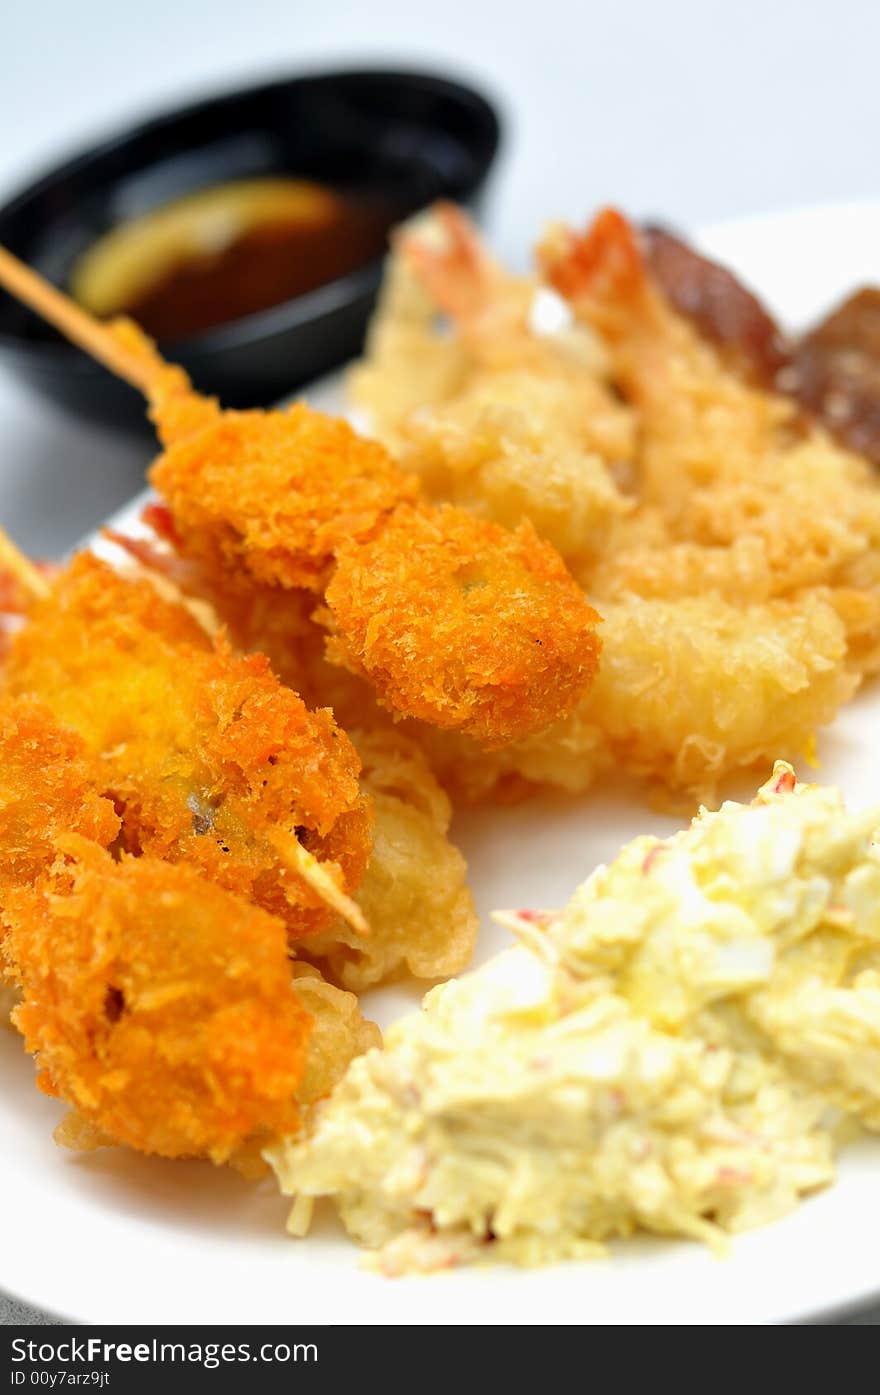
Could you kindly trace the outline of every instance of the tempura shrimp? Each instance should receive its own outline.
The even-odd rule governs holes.
[[[680,582],[684,569],[693,572],[695,595],[706,588],[706,573],[716,578],[723,593],[734,594],[742,570],[735,551],[748,539],[769,597],[789,597],[808,587],[828,587],[830,598],[851,631],[861,667],[880,665],[880,498],[865,462],[836,446],[822,429],[804,424],[792,402],[749,385],[723,366],[713,346],[701,340],[692,326],[673,312],[651,279],[637,236],[621,214],[605,209],[583,236],[560,232],[542,250],[543,265],[551,283],[567,297],[575,313],[602,334],[609,347],[618,379],[637,407],[641,428],[639,464],[640,516],[631,529],[625,521],[615,533],[613,549],[603,558],[601,594],[620,585],[615,576],[616,565],[629,588],[639,590],[642,576],[651,573],[653,587],[667,560]],[[653,514],[655,542],[648,538]]]
[[[352,376],[353,395],[402,466],[416,475],[431,498],[448,500],[510,528],[525,517],[556,547],[577,577],[591,563],[612,521],[632,509],[623,485],[634,448],[631,414],[615,397],[607,380],[607,363],[595,336],[581,329],[541,332],[532,324],[537,286],[534,279],[509,275],[490,258],[463,212],[442,204],[429,217],[421,216],[397,235],[391,277],[409,276],[452,324],[452,338],[430,337],[409,369],[398,369],[390,322],[383,330],[382,317],[399,314],[396,304],[380,310],[365,362]],[[385,384],[432,362],[451,343],[458,344],[462,366],[459,381],[438,400],[424,395],[414,408],[404,397],[392,412]]]

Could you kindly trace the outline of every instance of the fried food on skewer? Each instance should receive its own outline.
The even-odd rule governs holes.
[[[401,716],[417,716],[443,728],[467,731],[486,746],[498,746],[549,723],[591,683],[597,664],[596,617],[554,552],[525,522],[513,533],[454,509],[438,510],[414,501],[414,482],[395,468],[380,447],[360,440],[345,423],[326,419],[300,405],[283,414],[226,414],[215,427],[168,449],[151,471],[151,480],[169,504],[185,552],[216,573],[220,586],[246,586],[252,581],[324,591],[326,605],[316,612],[329,631],[331,660],[366,677],[385,706]],[[391,476],[391,486],[374,499],[377,463],[382,482]],[[475,558],[483,564],[483,576],[475,585],[469,573]]]
[[[98,772],[86,754],[84,745],[74,733],[59,729],[48,709],[38,702],[0,697],[0,1026],[10,1025],[10,1014],[19,996],[4,967],[5,908],[9,894],[17,888],[33,885],[55,859],[54,837],[72,830],[102,846],[109,846],[117,837],[121,824],[111,801],[99,795],[97,780]]]
[[[373,818],[372,850],[356,897],[371,930],[365,938],[338,918],[297,947],[300,954],[307,953],[330,980],[356,992],[408,972],[419,978],[434,979],[462,971],[471,959],[478,923],[466,877],[466,863],[447,836],[451,814],[449,802],[416,744],[379,709],[369,685],[325,661],[323,633],[310,617],[313,601],[304,592],[279,592],[256,585],[236,595],[234,606],[228,592],[218,596],[198,568],[159,546],[157,540],[112,534],[107,535],[153,575],[166,574],[174,586],[220,606],[232,640],[239,649],[262,648],[282,680],[301,693],[308,705],[332,705],[361,758],[361,786],[370,801]],[[164,506],[150,505],[144,517],[161,539],[173,528]],[[317,704],[311,703],[311,693],[321,693]]]
[[[166,1157],[207,1155],[221,1163],[256,1130],[279,1136],[298,1126],[296,1091],[302,1075],[309,1019],[293,991],[283,922],[207,883],[190,866],[171,866],[151,857],[129,858],[115,865],[105,853],[68,835],[59,845],[75,860],[59,865],[38,893],[10,898],[7,948],[24,1000],[13,1016],[29,1051],[37,1052],[41,1087],[64,1098],[113,1140]]]
[[[370,813],[358,785],[358,756],[328,711],[309,712],[298,696],[278,683],[263,656],[236,657],[222,637],[210,639],[185,608],[163,599],[147,580],[125,578],[95,557],[83,553],[55,579],[48,597],[33,602],[26,625],[13,637],[5,667],[5,687],[11,695],[37,697],[50,708],[56,720],[79,734],[91,759],[100,762],[104,789],[122,811],[122,845],[130,851],[191,863],[224,888],[252,899],[285,920],[293,941],[326,924],[340,909],[363,931],[363,917],[347,895],[363,874],[370,848]]]
[[[106,849],[118,853],[122,822],[111,800],[98,793],[106,772],[75,733],[58,725],[48,708],[33,699],[3,697],[0,710],[0,988],[30,1051],[37,1051],[41,1086],[74,1107],[55,1134],[59,1142],[80,1148],[116,1142],[168,1156],[207,1155],[218,1161],[258,1144],[307,1122],[312,1105],[336,1083],[355,1054],[378,1042],[378,1030],[362,1018],[355,998],[326,984],[310,965],[290,963],[285,923],[215,886],[186,864],[169,865],[151,857],[112,860]]]
[[[398,715],[411,715],[413,665],[419,674],[419,713],[441,728],[468,732],[487,746],[499,746],[545,727],[572,708],[591,683],[598,663],[597,617],[555,553],[524,523],[512,534],[453,510],[439,511],[415,500],[416,483],[375,443],[362,440],[347,425],[298,405],[285,412],[224,412],[195,393],[180,369],[167,365],[133,323],[121,320],[103,328],[0,248],[0,282],[145,393],[166,451],[152,470],[152,480],[170,506],[185,551],[220,571],[223,584],[234,586],[250,579],[328,593],[321,615],[333,634],[333,658],[368,676],[381,701]],[[435,614],[439,629],[427,638],[425,576],[440,582],[440,596],[455,599],[452,615]],[[474,585],[466,570],[474,558],[485,564],[484,576]],[[379,596],[373,575],[388,578]],[[478,665],[484,652],[491,663],[485,672]]]
[[[39,888],[9,895],[5,952],[24,999],[13,1015],[28,1050],[37,1053],[40,1088],[67,1101],[109,1140],[168,1157],[203,1156],[221,1163],[255,1134],[265,1139],[299,1129],[298,1094],[306,1064],[311,1020],[296,992],[288,957],[284,922],[210,884],[189,865],[170,865],[148,856],[115,862],[94,844],[70,834],[59,838],[60,859]]]
[[[337,920],[299,946],[330,980],[356,992],[406,973],[433,980],[463,971],[471,959],[478,925],[462,856],[447,837],[451,814],[449,801],[416,742],[382,713],[368,684],[325,661],[323,633],[311,619],[312,602],[304,592],[279,593],[256,584],[233,598],[207,590],[211,581],[190,563],[182,563],[176,553],[162,550],[156,540],[110,534],[111,539],[153,571],[167,570],[176,583],[219,606],[235,643],[242,648],[261,647],[282,679],[298,690],[311,707],[311,694],[320,693],[319,703],[331,705],[362,759],[361,784],[372,804],[374,846],[356,897],[371,929],[365,938]],[[173,527],[164,506],[150,505],[144,519],[162,539]]]

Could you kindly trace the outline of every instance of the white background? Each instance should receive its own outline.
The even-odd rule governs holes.
[[[490,234],[503,256],[521,264],[545,216],[583,218],[598,201],[616,201],[635,215],[659,214],[686,227],[752,212],[877,195],[875,136],[880,127],[880,6],[860,0],[744,0],[572,1],[442,0],[431,6],[398,0],[154,0],[148,5],[91,0],[0,0],[0,199],[48,164],[117,124],[202,91],[261,74],[301,67],[363,62],[408,63],[452,71],[485,86],[505,110],[507,138],[488,207]],[[31,552],[57,554],[136,490],[145,462],[145,447],[62,415],[0,377],[0,520]]]

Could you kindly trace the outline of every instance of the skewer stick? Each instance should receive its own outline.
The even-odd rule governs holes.
[[[21,551],[4,530],[0,527],[0,568],[6,569],[19,583],[24,591],[33,599],[43,599],[50,594],[51,587],[39,570]]]
[[[62,292],[0,245],[0,286],[61,332],[65,337],[143,394],[148,397],[154,374],[152,365],[142,357],[126,348],[114,335],[112,326],[125,320],[103,323],[88,313]]]
[[[303,846],[295,835],[283,829],[271,829],[266,836],[285,863],[308,883],[318,896],[339,915],[360,935],[369,935],[369,926],[360,908],[355,901],[344,892],[326,866],[320,862]]]

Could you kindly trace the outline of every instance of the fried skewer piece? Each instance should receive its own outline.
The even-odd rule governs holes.
[[[12,1015],[29,1051],[37,1052],[40,1088],[63,1098],[110,1140],[169,1157],[206,1155],[219,1164],[255,1132],[282,1137],[298,1127],[297,1090],[303,1073],[310,1020],[294,992],[283,921],[219,889],[186,865],[170,865],[152,857],[128,858],[117,864],[96,845],[69,833],[58,840],[69,861],[60,860],[39,888],[9,894],[5,953],[24,1000]]]
[[[219,888],[186,864],[171,865],[150,857],[113,859],[122,823],[112,801],[98,793],[104,772],[77,735],[59,725],[45,704],[0,696],[0,979],[22,996],[13,1020],[37,1055],[40,1087],[74,1107],[55,1133],[57,1142],[83,1149],[116,1142],[168,1157],[206,1155],[219,1163],[231,1155],[241,1168],[260,1146],[304,1123],[315,1100],[332,1088],[352,1057],[376,1042],[379,1033],[361,1017],[354,997],[331,987],[310,966],[290,962],[285,923]]]
[[[122,814],[122,845],[133,852],[193,863],[210,879],[285,919],[292,941],[324,926],[335,912],[362,933],[368,927],[349,893],[363,874],[370,848],[370,813],[358,786],[359,757],[328,711],[309,712],[298,696],[275,680],[263,655],[235,656],[222,636],[211,640],[186,609],[163,599],[147,581],[123,577],[97,558],[84,553],[56,578],[48,596],[31,604],[28,623],[11,639],[4,674],[8,693],[42,699],[59,722],[79,734],[91,759],[100,763],[105,789]]]
[[[312,590],[327,601],[320,615],[332,635],[330,657],[370,680],[382,702],[398,715],[416,716],[442,728],[467,732],[488,747],[501,746],[545,727],[572,709],[591,683],[598,664],[597,617],[553,548],[541,541],[527,520],[511,531],[455,508],[418,502],[416,481],[396,466],[381,445],[361,439],[346,425],[299,404],[286,411],[227,412],[195,393],[182,369],[167,365],[134,323],[120,319],[103,327],[4,251],[0,252],[0,282],[146,396],[166,452],[152,469],[152,481],[168,501],[185,550],[218,573],[224,585],[234,588],[254,582]]]

